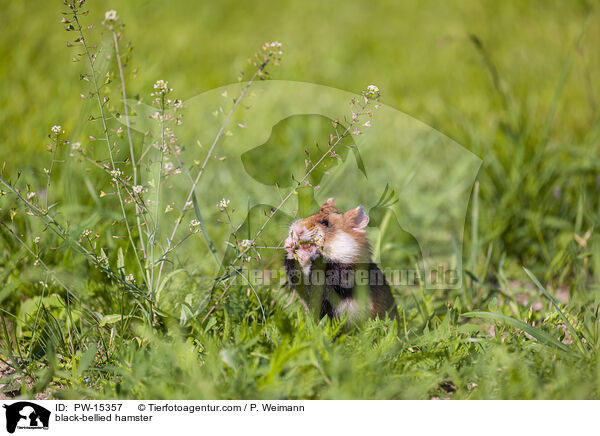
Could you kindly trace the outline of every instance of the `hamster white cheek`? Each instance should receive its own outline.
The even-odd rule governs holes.
[[[342,263],[351,263],[355,261],[359,254],[360,246],[352,236],[345,232],[340,231],[330,237],[325,245],[324,244],[323,251],[325,257],[332,261]]]

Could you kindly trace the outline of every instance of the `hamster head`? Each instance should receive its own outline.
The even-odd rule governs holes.
[[[290,227],[290,233],[289,237],[295,246],[298,254],[305,252],[313,259],[321,255],[328,261],[347,264],[370,262],[370,249],[365,228],[369,222],[369,218],[361,206],[342,213],[337,209],[333,198],[329,198],[321,207],[319,212],[306,218],[295,221]]]

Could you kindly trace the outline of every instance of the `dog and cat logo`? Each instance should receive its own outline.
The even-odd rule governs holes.
[[[6,417],[6,429],[10,434],[14,433],[16,429],[48,429],[51,412],[45,408],[37,404],[25,401],[21,401],[8,405],[4,405]]]

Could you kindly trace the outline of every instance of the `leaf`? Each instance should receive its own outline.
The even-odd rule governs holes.
[[[101,248],[100,251],[100,257],[101,261],[99,262],[101,267],[109,268],[109,261],[108,257],[105,252],[103,248]]]
[[[482,330],[482,326],[470,323],[469,324],[465,324],[461,325],[456,328],[456,331],[460,333],[471,333],[473,332]]]
[[[545,288],[531,271],[524,267],[523,268],[524,270],[530,278],[546,298],[548,298],[554,307],[563,322],[567,327],[572,337],[576,339],[577,344],[580,350],[585,354],[588,350],[584,346],[576,331],[570,322],[562,311],[559,307],[556,301],[548,292]]]
[[[51,310],[62,308],[64,305],[62,298],[57,294],[52,294],[45,297],[38,296],[24,300],[20,305],[18,314],[19,324],[22,322],[26,323],[29,318],[34,318],[40,309],[40,305],[43,305]]]
[[[118,250],[117,261],[117,268],[121,274],[124,274],[125,263],[123,251],[121,247],[120,246]]]
[[[190,310],[189,307],[182,304],[181,306],[180,321],[180,326],[185,326],[187,322],[188,319],[193,315]]]
[[[164,278],[159,285],[158,289],[157,289],[155,298],[157,302],[158,301],[160,300],[160,296],[166,284],[171,278],[180,273],[186,271],[183,269],[179,269],[172,271],[164,277]]]
[[[503,314],[479,311],[474,312],[463,313],[462,316],[469,317],[476,317],[495,320],[512,326],[520,329],[537,339],[541,343],[553,346],[564,352],[568,352],[569,348],[540,329],[527,324],[521,321]]]
[[[111,314],[103,316],[99,323],[100,326],[105,326],[109,324],[112,324],[127,318],[131,316],[128,315],[114,314]]]
[[[98,348],[96,344],[92,344],[83,354],[79,362],[78,367],[78,373],[82,373],[88,369],[95,359],[97,354]]]
[[[0,303],[8,297],[22,282],[21,280],[17,280],[12,282],[5,285],[0,292]]]

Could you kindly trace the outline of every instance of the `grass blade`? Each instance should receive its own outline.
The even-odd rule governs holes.
[[[524,267],[523,268],[524,270],[530,278],[546,298],[548,298],[552,304],[562,320],[569,331],[572,337],[576,339],[577,344],[580,350],[585,354],[587,351],[582,342],[575,330],[573,326],[559,307],[556,301],[548,292],[545,288],[531,271]]]
[[[462,316],[472,318],[476,317],[480,318],[496,320],[520,329],[524,331],[535,338],[541,343],[555,347],[564,352],[570,352],[569,348],[564,344],[553,338],[540,329],[532,326],[521,321],[506,315],[498,313],[479,311],[469,312],[462,314]]]

